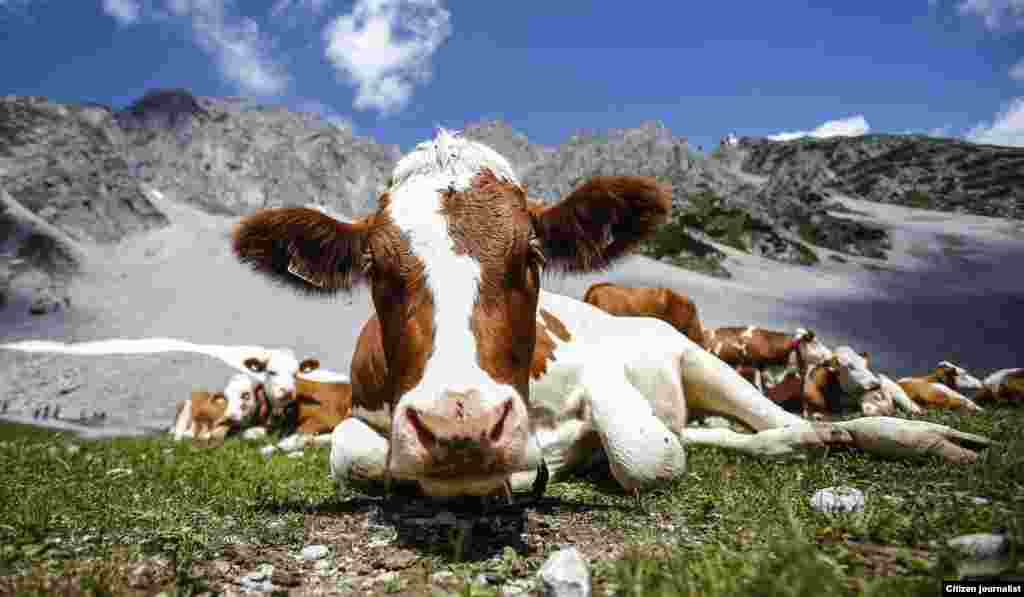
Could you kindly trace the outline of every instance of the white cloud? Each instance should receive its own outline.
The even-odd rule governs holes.
[[[1011,79],[1024,82],[1024,59],[1022,59],[1019,61],[1010,68],[1008,74]]]
[[[975,15],[983,19],[986,27],[991,30],[995,30],[1005,27],[1013,29],[1024,28],[1024,0],[964,0],[959,3],[958,10],[961,15]]]
[[[443,6],[441,0],[357,0],[351,13],[337,17],[325,28],[326,56],[341,74],[356,85],[357,91],[354,106],[358,109],[375,109],[384,113],[400,110],[407,104],[417,83],[424,83],[430,80],[430,58],[451,33],[450,14]]]
[[[124,25],[130,25],[138,22],[140,18],[142,8],[136,0],[103,0],[102,5],[103,11],[117,20]]]
[[[1020,147],[1024,147],[1024,97],[1019,97],[1010,101],[1006,108],[997,114],[993,123],[980,123],[967,132],[965,136],[966,140],[976,143]]]
[[[249,18],[230,15],[225,7],[232,0],[165,0],[166,14],[154,8],[145,8],[139,0],[103,0],[103,10],[124,25],[136,24],[144,19],[158,21],[173,17],[187,19],[198,45],[215,59],[223,76],[239,85],[243,90],[260,95],[273,95],[281,92],[288,86],[288,78],[282,67],[273,60],[271,50],[274,42],[262,32],[257,22]]]
[[[862,114],[841,119],[828,121],[819,126],[812,131],[782,132],[775,135],[768,136],[769,140],[786,141],[803,137],[826,138],[838,136],[860,136],[866,134],[870,131],[870,126]]]

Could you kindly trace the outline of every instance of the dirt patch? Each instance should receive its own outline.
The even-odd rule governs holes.
[[[78,595],[97,582],[119,594],[152,594],[188,583],[197,594],[241,595],[255,590],[281,592],[294,596],[367,594],[430,595],[439,590],[459,593],[469,585],[483,585],[517,595],[536,595],[535,577],[543,562],[556,550],[574,545],[592,566],[622,558],[627,550],[668,551],[678,538],[678,522],[669,511],[645,514],[629,506],[585,504],[553,496],[509,506],[496,499],[483,509],[477,500],[460,500],[439,504],[419,498],[356,498],[304,515],[303,546],[325,546],[326,556],[303,559],[300,546],[228,543],[214,559],[195,562],[176,579],[170,557],[161,556],[132,561],[123,558],[65,564],[63,571],[37,566],[28,574],[0,577],[0,593],[39,590]],[[635,532],[652,529],[664,531],[666,541],[639,546],[628,540]],[[595,579],[594,596],[608,595],[604,580]]]

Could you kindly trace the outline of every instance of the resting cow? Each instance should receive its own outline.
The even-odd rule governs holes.
[[[605,282],[592,285],[584,294],[583,301],[613,315],[620,316],[641,316],[654,317],[667,322],[694,342],[706,348],[705,331],[700,320],[697,308],[691,299],[668,288],[660,287],[627,287]]]
[[[599,446],[607,455],[613,476],[630,492],[684,474],[687,409],[722,413],[756,430],[805,429],[810,424],[772,403],[733,370],[665,322],[649,317],[614,317],[584,302],[540,290],[541,268],[573,274],[604,269],[644,240],[669,216],[670,192],[646,177],[593,177],[559,202],[548,205],[529,200],[507,161],[488,147],[444,131],[399,160],[375,212],[356,222],[340,222],[316,210],[298,208],[265,209],[243,219],[234,232],[233,249],[240,260],[272,279],[308,293],[331,294],[369,284],[376,313],[363,327],[351,365],[353,415],[334,428],[330,463],[332,476],[342,486],[392,479],[415,481],[426,495],[483,495],[526,486],[545,468],[557,477]]]
[[[300,365],[299,373],[296,377],[295,392],[287,401],[281,410],[281,414],[276,426],[284,438],[276,447],[287,451],[297,450],[319,437],[327,437],[335,427],[351,415],[352,399],[352,387],[348,376],[321,369],[318,361],[314,359],[306,359]]]
[[[204,391],[194,391],[189,399],[180,402],[176,405],[175,420],[171,430],[176,441],[190,436],[202,440],[223,439],[231,432],[266,423],[270,415],[270,408],[265,399],[261,400],[262,388],[246,374],[237,374],[230,379],[223,392],[212,393]]]
[[[710,352],[734,367],[743,367],[753,371],[756,386],[763,389],[763,378],[766,368],[794,366],[804,375],[809,368],[831,356],[831,351],[817,340],[813,332],[800,328],[792,335],[751,326],[744,327],[723,327],[705,330],[705,345]]]
[[[1001,369],[986,377],[983,383],[983,388],[975,398],[976,402],[995,402],[1024,403],[1024,368]]]
[[[953,388],[958,386],[961,369],[945,361],[939,363],[934,371],[928,375],[916,377],[907,377],[897,380],[897,384],[903,389],[912,400],[925,407],[932,407],[948,409],[960,409],[976,412],[980,412],[984,410],[971,400]]]

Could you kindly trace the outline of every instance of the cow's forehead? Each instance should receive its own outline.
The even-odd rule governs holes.
[[[412,201],[428,199],[399,192],[418,180],[435,183],[432,195],[438,195],[437,191],[449,188],[465,190],[476,175],[487,169],[491,170],[498,179],[503,179],[518,185],[519,181],[510,163],[501,155],[486,145],[463,137],[457,132],[440,129],[433,140],[422,142],[412,151],[401,158],[393,170],[390,190],[393,200],[404,199]]]
[[[299,362],[293,353],[283,350],[275,350],[269,352],[268,359],[268,368],[276,372],[298,371],[299,366]]]

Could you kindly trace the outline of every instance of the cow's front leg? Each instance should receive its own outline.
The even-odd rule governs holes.
[[[678,437],[653,410],[651,404],[657,400],[644,395],[627,380],[624,370],[614,371],[607,368],[596,367],[585,375],[586,389],[592,426],[597,432],[609,461],[610,472],[623,488],[635,496],[648,487],[680,477],[685,473],[685,450]]]
[[[363,493],[376,495],[383,493],[389,440],[357,418],[349,418],[338,425],[334,430],[331,437],[330,473],[340,491],[354,490]]]

